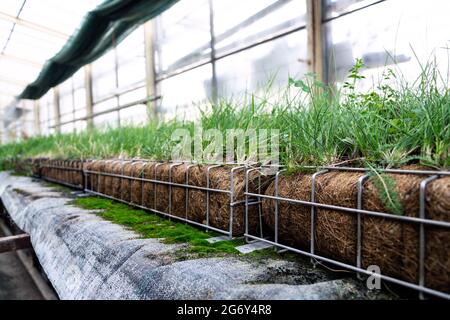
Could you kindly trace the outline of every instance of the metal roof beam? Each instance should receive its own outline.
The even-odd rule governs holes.
[[[35,23],[12,16],[3,12],[0,12],[0,20],[8,21],[27,28],[40,32],[56,37],[66,40],[69,38],[69,35],[65,34],[61,32]]]

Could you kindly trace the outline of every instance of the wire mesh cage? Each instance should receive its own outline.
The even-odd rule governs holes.
[[[309,257],[314,264],[321,262],[330,264],[356,272],[360,276],[375,276],[369,267],[376,266],[381,271],[376,277],[426,294],[450,300],[450,263],[448,253],[450,249],[450,218],[448,214],[448,193],[450,181],[450,171],[432,171],[416,168],[374,170],[365,168],[329,166],[292,174],[282,167],[274,167],[239,165],[209,165],[117,159],[76,161],[40,159],[31,162],[34,173],[38,172],[43,179],[83,190],[87,193],[111,199],[170,218],[223,234],[229,237],[244,236],[247,242],[262,242],[272,245],[278,250],[287,250]]]
[[[247,227],[245,235],[248,242],[261,241],[272,245],[279,249],[292,251],[311,258],[314,263],[321,261],[356,272],[360,275],[373,275],[373,271],[367,270],[372,266],[378,267],[381,272],[378,277],[384,280],[442,298],[450,299],[450,266],[448,258],[450,238],[450,221],[446,205],[448,198],[438,198],[449,191],[450,172],[445,171],[407,170],[380,170],[375,173],[371,169],[344,167],[324,167],[313,172],[290,175],[281,167],[273,176],[270,183],[255,189],[261,192],[252,192],[246,187],[246,213],[252,205],[258,207],[260,227],[258,233],[252,233]],[[383,187],[389,189],[388,182],[377,189],[375,181],[383,177],[395,181],[397,190],[392,190],[393,194],[405,209],[403,213],[396,213],[388,201],[389,193],[383,194]],[[257,172],[260,176],[266,173],[267,167],[248,168],[246,176],[246,186],[251,185],[250,172]]]

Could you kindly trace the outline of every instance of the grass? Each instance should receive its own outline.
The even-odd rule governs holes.
[[[280,162],[287,166],[290,172],[309,166],[329,165],[345,161],[359,161],[364,165],[376,168],[393,168],[416,162],[432,168],[450,169],[450,99],[448,86],[441,79],[436,67],[431,64],[424,66],[416,81],[409,83],[402,78],[401,74],[393,70],[387,70],[383,79],[371,90],[362,93],[357,90],[358,82],[362,80],[361,69],[365,66],[359,59],[350,71],[348,81],[339,89],[327,86],[317,81],[313,74],[303,79],[290,79],[286,89],[272,96],[268,91],[261,97],[250,95],[237,99],[221,99],[215,104],[201,107],[201,117],[196,122],[177,119],[167,122],[150,122],[144,126],[100,129],[78,133],[31,138],[20,142],[0,146],[0,164],[4,169],[8,159],[45,156],[69,159],[82,158],[137,157],[159,160],[169,160],[175,142],[170,139],[175,129],[184,128],[193,134],[195,125],[200,124],[204,131],[218,128],[222,133],[229,129],[255,130],[264,129],[279,129]],[[255,160],[255,151],[246,147],[243,160]]]
[[[175,222],[141,210],[137,210],[123,204],[107,199],[95,197],[86,197],[74,200],[73,204],[79,207],[89,210],[98,210],[97,215],[109,221],[126,227],[136,232],[144,238],[153,238],[164,239],[163,242],[167,244],[187,243],[189,246],[187,253],[197,256],[231,254],[236,255],[240,253],[234,247],[245,244],[242,239],[226,241],[211,244],[206,240],[217,235],[217,234],[205,232],[186,224]]]

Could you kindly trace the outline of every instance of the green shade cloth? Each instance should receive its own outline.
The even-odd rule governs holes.
[[[28,85],[25,89],[18,97],[18,99],[40,99],[47,91],[68,79],[83,66],[97,59],[110,49],[119,43],[140,25],[161,13],[179,0],[107,0],[93,10],[89,12],[85,17],[81,26],[70,38],[61,50],[51,59],[47,61],[38,77],[32,84]]]

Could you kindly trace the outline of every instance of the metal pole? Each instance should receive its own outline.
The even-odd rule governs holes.
[[[420,223],[419,244],[419,286],[424,288],[425,284],[425,262],[426,246],[425,227],[423,223]],[[426,219],[426,191],[428,184],[435,180],[439,178],[439,176],[431,176],[421,182],[420,187],[420,208],[419,217],[422,219]],[[419,297],[420,299],[424,299],[424,295],[423,292],[420,292]]]
[[[35,100],[34,103],[34,118],[35,134],[37,135],[41,135],[41,131],[40,114],[40,100]]]
[[[319,81],[323,81],[325,77],[323,73],[323,51],[322,28],[322,13],[323,7],[322,0],[307,0],[307,20],[308,44],[307,42],[308,50],[308,64],[310,68],[310,72],[314,73]]]
[[[53,88],[53,99],[54,121],[55,129],[57,133],[60,133],[61,131],[61,122],[60,103],[60,96],[59,87],[57,86]]]
[[[146,89],[148,98],[157,96],[156,76],[155,59],[155,48],[154,44],[155,38],[154,34],[156,28],[153,20],[144,24],[144,37],[145,57],[146,79]],[[152,100],[147,101],[147,112],[149,120],[152,119],[156,119],[157,114],[156,101]]]
[[[310,253],[313,254],[315,253],[315,242],[316,220],[316,213],[317,209],[314,205],[311,208],[311,228],[310,233],[311,231],[310,240]],[[311,182],[312,183],[311,190],[311,201],[312,203],[316,203],[316,180],[318,176],[324,174],[328,172],[328,170],[324,170],[316,173],[312,175]],[[315,266],[315,260],[314,262],[312,258],[312,262]]]
[[[209,0],[209,13],[210,31],[210,35],[211,39],[210,43],[211,49],[211,53],[212,75],[212,84],[211,88],[212,88],[211,94],[212,100],[214,104],[217,103],[218,93],[218,86],[216,66],[216,48],[215,50],[216,43],[215,36],[214,17],[214,13],[213,0]]]
[[[362,218],[360,213],[358,213],[357,216],[357,250],[356,264],[357,268],[361,268],[362,262]],[[371,175],[363,175],[358,179],[357,190],[358,188],[357,203],[357,209],[362,211],[363,207],[363,202],[364,184],[370,176]],[[360,279],[361,275],[361,274],[358,273],[357,275]]]
[[[88,130],[92,130],[94,128],[93,117],[92,118],[93,112],[93,97],[92,76],[92,68],[90,64],[89,64],[84,67],[85,73],[85,80],[86,102],[86,112],[87,128]]]

